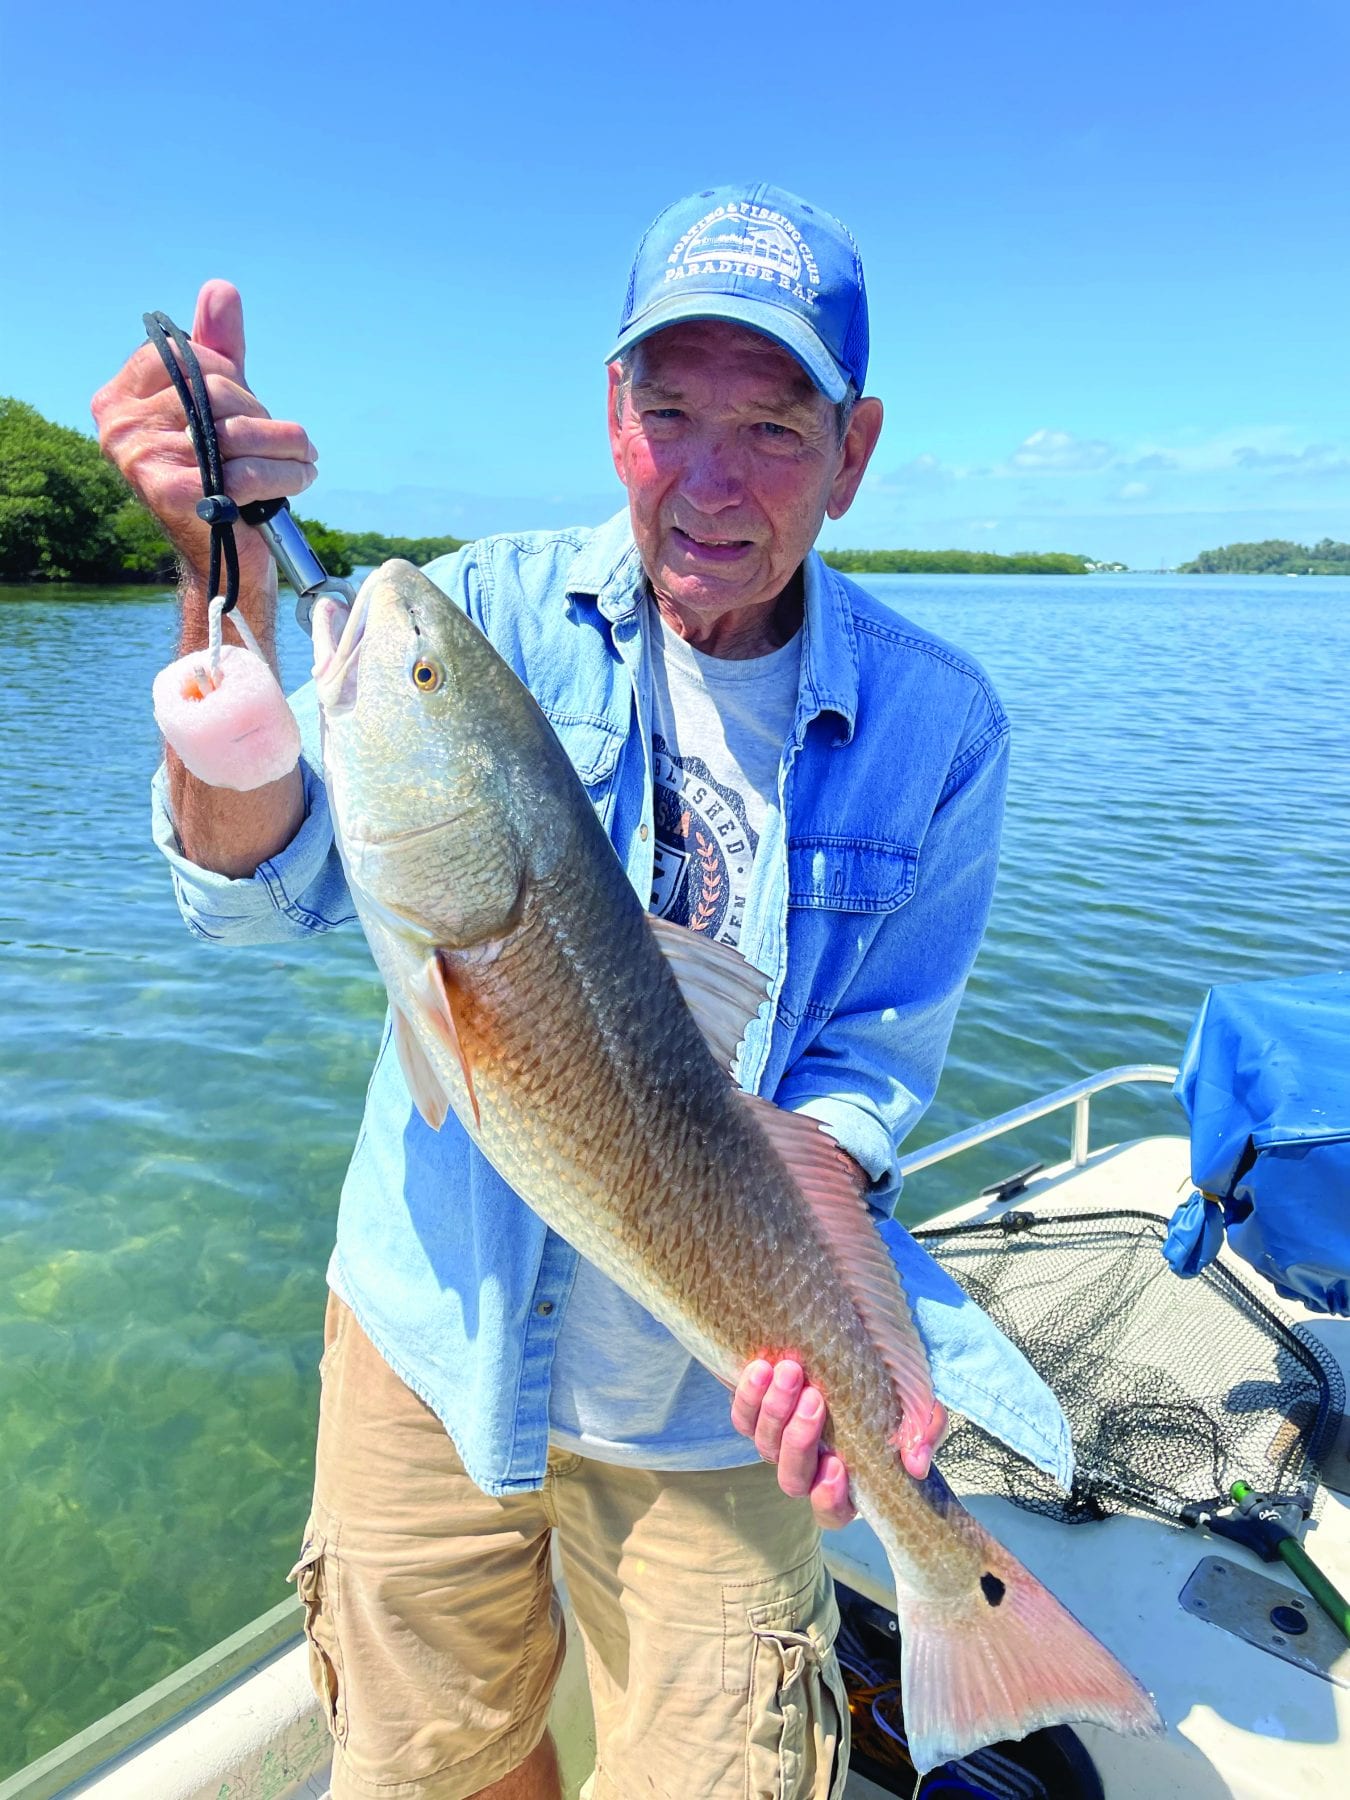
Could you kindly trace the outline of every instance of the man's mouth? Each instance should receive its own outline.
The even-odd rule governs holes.
[[[679,548],[687,555],[704,560],[723,562],[733,561],[753,547],[752,541],[747,539],[696,535],[673,525],[671,534]]]

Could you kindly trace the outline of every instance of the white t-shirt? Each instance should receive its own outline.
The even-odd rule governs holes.
[[[735,946],[739,937],[750,876],[767,809],[777,806],[779,765],[796,706],[800,674],[801,634],[762,657],[734,661],[700,654],[665,626],[649,598],[644,622],[652,669],[656,849],[651,912]],[[730,1425],[728,1393],[636,1302],[582,1258],[556,1349],[551,1382],[550,1433],[553,1443],[587,1457],[646,1468],[713,1468],[755,1461],[756,1451]]]

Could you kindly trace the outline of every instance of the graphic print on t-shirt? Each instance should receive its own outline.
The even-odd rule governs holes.
[[[653,737],[655,838],[652,913],[734,946],[739,939],[750,872],[757,845],[757,834],[749,827],[742,795],[714,780],[701,758],[674,755],[658,732]]]

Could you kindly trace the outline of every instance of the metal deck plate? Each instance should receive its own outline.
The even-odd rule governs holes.
[[[1308,1593],[1221,1557],[1211,1556],[1200,1560],[1179,1596],[1185,1610],[1252,1645],[1339,1686],[1350,1689],[1350,1644]],[[1274,1609],[1284,1610],[1295,1630],[1283,1629],[1271,1616]],[[1301,1618],[1306,1627],[1299,1630],[1295,1621]]]

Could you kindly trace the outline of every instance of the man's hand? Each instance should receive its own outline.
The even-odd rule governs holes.
[[[134,352],[116,376],[93,398],[92,409],[102,450],[154,515],[192,570],[205,571],[209,531],[194,510],[202,497],[198,466],[187,432],[182,406],[154,346],[147,342]],[[314,480],[316,452],[301,425],[273,420],[246,386],[242,304],[237,290],[227,282],[213,279],[200,289],[191,335],[203,371],[216,422],[228,495],[240,504],[301,493]],[[245,528],[238,535],[245,593],[266,587],[271,557],[261,536]]]
[[[828,1413],[822,1393],[805,1382],[800,1364],[786,1358],[775,1365],[763,1359],[751,1362],[743,1372],[732,1399],[732,1421],[737,1431],[753,1439],[762,1458],[777,1463],[779,1486],[789,1497],[809,1497],[818,1524],[825,1529],[847,1525],[857,1513],[850,1500],[848,1472],[838,1454],[820,1447]],[[926,1477],[934,1451],[944,1435],[948,1424],[946,1410],[937,1403],[928,1436],[901,1454],[906,1471],[917,1480]]]
[[[209,529],[196,514],[202,483],[180,400],[153,344],[143,344],[91,402],[101,447],[162,526],[183,559],[181,651],[196,651],[207,642]],[[226,281],[208,281],[200,291],[191,334],[216,420],[226,492],[239,504],[301,493],[315,478],[315,451],[301,425],[274,421],[246,387],[242,307],[238,291]],[[172,809],[182,853],[201,866],[237,878],[246,877],[293,839],[305,812],[300,769],[248,793],[211,787],[192,776],[171,749],[165,749]],[[235,532],[240,564],[240,608],[274,667],[275,581],[270,553],[260,533],[243,526]]]

